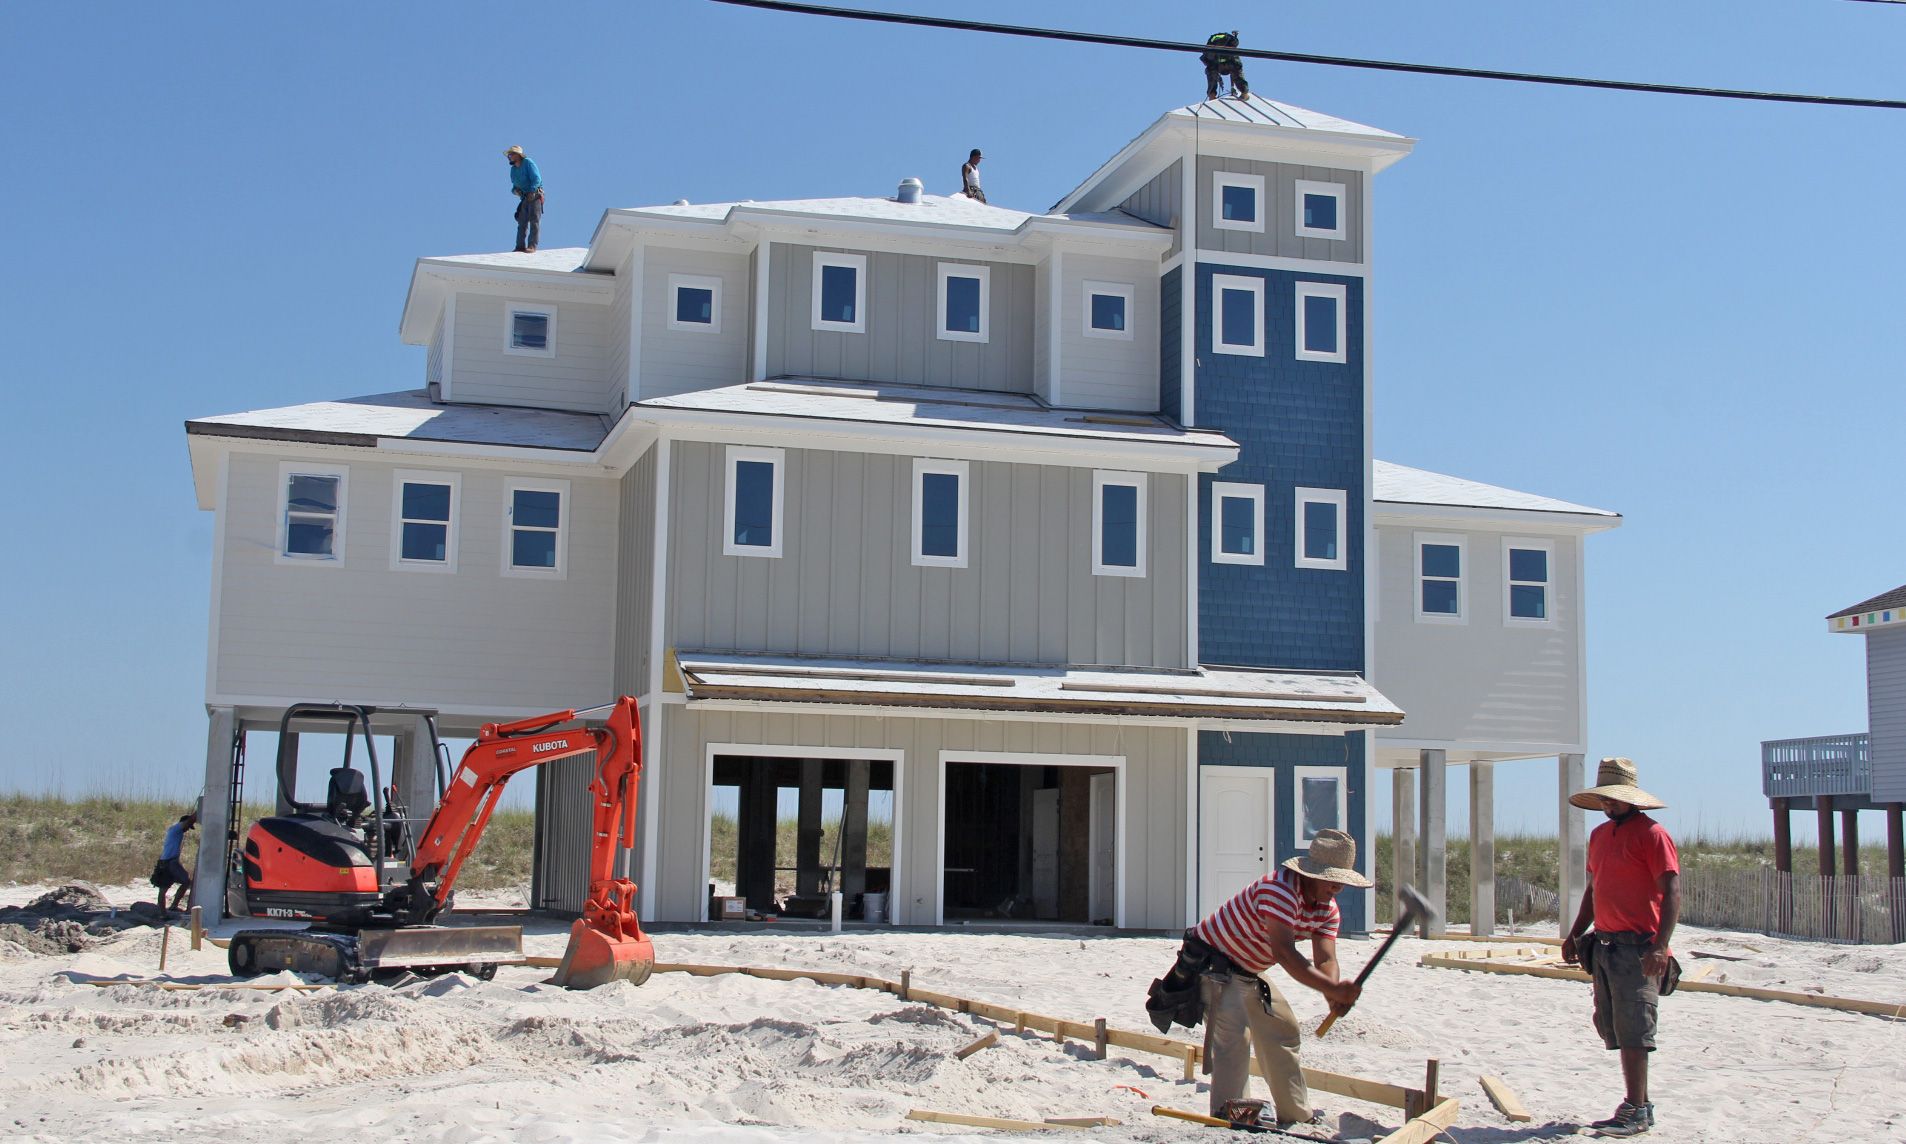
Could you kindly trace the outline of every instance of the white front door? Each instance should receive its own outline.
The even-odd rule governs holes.
[[[1096,924],[1102,920],[1109,921],[1115,917],[1114,890],[1116,883],[1116,834],[1114,817],[1116,812],[1116,776],[1110,772],[1091,775],[1090,783],[1089,847],[1090,857],[1089,894],[1089,922]]]
[[[1201,919],[1269,870],[1272,853],[1273,801],[1276,772],[1272,768],[1205,766],[1200,768],[1200,846],[1199,915]]]

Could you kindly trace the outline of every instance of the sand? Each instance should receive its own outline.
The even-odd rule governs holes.
[[[85,987],[74,976],[153,975],[159,961],[160,931],[140,925],[100,934],[81,952],[38,953],[0,943],[0,1138],[51,1141],[114,1139],[329,1140],[360,1132],[396,1141],[856,1141],[902,1133],[935,1140],[1000,1138],[904,1121],[910,1107],[1029,1119],[1058,1115],[1114,1115],[1124,1126],[1060,1135],[1116,1141],[1231,1139],[1148,1115],[1153,1102],[1203,1110],[1205,1090],[1166,1059],[1118,1050],[1096,1062],[1087,1047],[1013,1035],[961,1062],[952,1055],[991,1024],[871,991],[726,976],[657,975],[647,984],[571,993],[540,984],[547,971],[510,966],[487,983],[456,975],[393,989],[374,985],[309,993]],[[1418,1086],[1428,1056],[1441,1059],[1444,1090],[1464,1100],[1452,1138],[1464,1144],[1500,1144],[1557,1135],[1566,1124],[1605,1116],[1621,1096],[1618,1066],[1589,1030],[1587,985],[1418,967],[1421,953],[1477,946],[1405,939],[1373,978],[1361,1007],[1303,1053],[1307,1065]],[[1899,1141],[1906,1138],[1906,1022],[1736,998],[1683,994],[1665,1000],[1654,1074],[1658,1142]],[[663,960],[835,969],[896,979],[909,968],[917,985],[1077,1020],[1144,1030],[1143,987],[1167,967],[1176,943],[1168,938],[1081,936],[1075,933],[669,932],[655,935]],[[1733,954],[1707,980],[1906,1002],[1906,947],[1844,947],[1685,929],[1678,948]],[[1319,1093],[1313,1099],[1349,1137],[1399,1123],[1395,1111]],[[167,973],[184,980],[223,981],[223,950],[189,951],[175,929]],[[1502,1076],[1536,1118],[1513,1126],[1483,1099],[1476,1076]],[[535,922],[525,943],[535,953],[560,953],[564,927]],[[1285,990],[1307,1026],[1324,1013],[1315,994]],[[23,905],[48,887],[0,887],[0,905]],[[1359,967],[1376,943],[1345,941],[1344,962]],[[145,889],[130,885],[104,891],[123,910]]]

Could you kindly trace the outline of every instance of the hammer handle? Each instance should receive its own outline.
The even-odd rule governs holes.
[[[1207,1126],[1224,1127],[1236,1130],[1256,1132],[1265,1132],[1270,1131],[1263,1126],[1244,1124],[1160,1105],[1152,1107],[1151,1112],[1157,1116],[1173,1118]]]
[[[1360,987],[1364,984],[1376,966],[1385,956],[1401,935],[1403,927],[1395,926],[1390,934],[1381,945],[1375,955],[1365,965],[1354,981]],[[1317,1037],[1322,1038],[1336,1021],[1338,1014],[1332,1013],[1321,1022],[1315,1033]]]
[[[1337,1020],[1337,1015],[1333,1012],[1327,1016],[1320,1024],[1315,1032],[1315,1036],[1322,1038]]]

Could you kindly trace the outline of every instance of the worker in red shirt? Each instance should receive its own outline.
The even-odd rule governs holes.
[[[1665,828],[1643,812],[1666,805],[1639,787],[1636,765],[1627,758],[1600,759],[1596,786],[1570,795],[1571,805],[1604,813],[1609,820],[1592,831],[1588,844],[1586,892],[1561,948],[1564,962],[1584,964],[1593,979],[1594,1023],[1607,1048],[1619,1051],[1627,1095],[1611,1118],[1592,1124],[1604,1136],[1637,1136],[1650,1131],[1656,1119],[1648,1088],[1648,1054],[1654,1051],[1659,995],[1672,990],[1670,942],[1681,907],[1677,849]]]

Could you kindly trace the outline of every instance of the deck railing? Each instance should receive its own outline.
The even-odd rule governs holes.
[[[1866,794],[1872,789],[1867,733],[1767,741],[1762,742],[1763,793],[1769,798],[1819,795]]]

